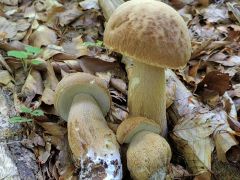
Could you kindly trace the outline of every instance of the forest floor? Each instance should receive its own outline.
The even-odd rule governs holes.
[[[79,169],[71,159],[71,153],[67,145],[67,123],[60,118],[54,108],[54,92],[59,81],[69,73],[84,72],[92,74],[102,79],[107,83],[112,99],[112,107],[106,118],[111,129],[115,132],[119,124],[128,116],[127,99],[128,79],[124,64],[120,61],[122,57],[119,53],[107,51],[103,43],[103,37],[105,20],[100,6],[96,0],[75,1],[63,0],[0,0],[0,113],[0,155],[0,161],[6,162],[10,161],[3,154],[10,154],[17,167],[0,165],[0,179],[8,178],[33,179],[68,179],[77,178]],[[223,152],[217,152],[218,158],[214,154],[209,167],[205,161],[200,162],[212,173],[212,177],[216,179],[240,179],[240,173],[237,169],[240,165],[240,149],[239,145],[240,125],[239,121],[240,107],[240,4],[235,1],[213,0],[214,1],[202,0],[197,1],[191,0],[173,0],[166,3],[177,9],[188,25],[192,43],[192,54],[189,63],[182,69],[174,71],[177,76],[188,90],[201,104],[211,110],[220,109],[228,114],[224,131],[228,131],[234,142],[228,142],[228,137],[224,140],[214,139],[214,132],[218,127],[205,132],[203,128],[197,130],[199,134],[203,133],[211,141],[210,156],[218,150]],[[174,150],[172,173],[176,179],[193,179],[196,175],[181,151]],[[196,157],[204,155],[205,149],[194,152]],[[213,161],[218,162],[220,158],[224,162],[221,166],[211,165]],[[172,149],[175,149],[174,140],[170,134],[169,138]],[[225,150],[216,148],[220,144],[227,144]],[[169,127],[171,133],[175,131],[170,122]],[[167,111],[170,115],[168,121],[171,122],[171,112]],[[227,95],[228,101],[223,100]],[[204,179],[200,175],[197,179]],[[171,96],[174,102],[175,95]]]

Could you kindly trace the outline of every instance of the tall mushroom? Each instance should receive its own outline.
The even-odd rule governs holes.
[[[159,135],[160,131],[160,128],[158,124],[152,120],[142,117],[133,117],[123,121],[120,125],[117,130],[117,138],[120,144],[126,143],[130,143],[127,152],[127,165],[133,179],[142,180],[154,179],[159,180],[164,180],[168,173],[168,167],[170,163],[171,157],[171,150],[169,145],[165,139]]]
[[[85,73],[75,73],[67,76],[62,79],[57,86],[56,91],[54,104],[57,111],[62,118],[68,122],[68,138],[70,147],[75,158],[80,161],[81,164],[80,179],[122,179],[122,168],[119,150],[119,146],[117,142],[115,134],[108,127],[104,117],[110,109],[111,101],[110,95],[106,86],[102,80],[92,75]]]
[[[134,60],[134,66],[129,80],[128,101],[128,105],[131,116],[143,116],[156,121],[161,126],[161,134],[165,135],[167,131],[166,110],[165,76],[164,72],[164,68],[178,68],[184,66],[190,58],[191,50],[191,43],[187,27],[184,21],[178,13],[171,7],[161,2],[153,0],[131,0],[120,5],[112,14],[106,26],[104,34],[104,44],[111,49],[129,57]]]

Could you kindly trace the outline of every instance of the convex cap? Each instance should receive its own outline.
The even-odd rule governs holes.
[[[126,143],[130,143],[133,136],[142,131],[149,131],[158,134],[160,133],[160,127],[157,123],[150,119],[148,119],[144,117],[132,117],[125,119],[119,126],[116,133],[118,141],[121,144]]]
[[[105,29],[104,36],[104,42],[107,47],[113,50],[123,54],[137,61],[151,65],[164,68],[178,68],[184,66],[190,58],[191,52],[191,42],[186,24],[180,15],[173,8],[166,4],[155,0],[131,0],[120,5],[114,12],[110,18]]]
[[[77,94],[82,93],[90,95],[96,100],[100,107],[104,116],[107,114],[110,108],[111,102],[110,94],[109,93],[106,85],[101,79],[90,74],[86,73],[78,72],[80,73],[73,73],[66,76],[59,82],[55,91],[55,100],[54,105],[57,111],[62,118],[66,121],[67,121],[69,112],[73,99]]]

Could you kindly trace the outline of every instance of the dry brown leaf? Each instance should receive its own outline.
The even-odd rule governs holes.
[[[34,98],[36,94],[41,95],[42,95],[43,91],[43,84],[41,74],[36,70],[32,69],[29,73],[24,85],[23,84],[22,90],[21,92],[22,96],[26,98],[25,102],[28,104],[31,103],[32,99]]]
[[[48,45],[46,49],[45,47],[41,54],[41,58],[44,60],[47,60],[54,57],[55,55],[59,54],[64,53],[64,49],[62,47],[54,45]]]
[[[195,177],[193,180],[211,180],[211,172],[204,172],[196,176]]]
[[[207,7],[209,4],[209,0],[198,0],[199,4],[201,4],[203,6]]]
[[[36,10],[40,12],[43,11],[49,10],[55,7],[60,7],[63,5],[61,4],[56,0],[37,0],[34,2],[34,6]]]
[[[21,2],[21,0],[0,0],[0,4],[1,3],[8,5],[14,6],[18,5],[19,2]]]
[[[204,90],[212,91],[213,93],[216,92],[221,96],[228,90],[232,87],[229,75],[227,74],[222,73],[218,71],[213,71],[208,73],[207,73],[203,80],[197,85],[197,89],[196,89],[195,93],[200,94],[201,94],[205,91]]]
[[[170,164],[170,171],[173,176],[175,179],[180,178],[182,178],[190,176],[189,172],[181,166],[180,165],[176,165]]]
[[[229,90],[228,93],[230,96],[231,97],[238,97],[239,99],[240,95],[240,84],[236,84],[232,86],[232,90]]]
[[[78,5],[78,3],[74,3],[70,2],[72,3],[65,5],[66,9],[64,12],[59,15],[59,24],[62,26],[68,25],[69,24],[75,20],[77,18],[83,14],[82,9],[81,11]]]
[[[95,74],[96,72],[100,72],[112,70],[118,67],[118,64],[116,63],[111,63],[103,61],[97,58],[91,57],[82,57],[80,60],[80,65],[83,71],[88,73]]]
[[[30,45],[37,47],[48,46],[46,45],[55,44],[57,43],[57,37],[56,32],[44,25],[41,25],[30,35],[29,40]]]
[[[44,147],[45,146],[45,142],[44,139],[33,131],[32,131],[30,135],[29,134],[29,139],[31,139],[32,143],[36,146],[40,146]]]
[[[74,69],[70,69],[70,68],[66,63],[62,62],[53,62],[51,63],[53,67],[55,72],[59,74],[59,72],[60,74],[62,70],[69,73],[74,71]],[[73,64],[75,65],[74,67],[75,69],[77,64],[77,69],[79,69],[79,66],[81,70],[81,68],[79,64],[78,61],[74,61],[77,62]]]
[[[105,54],[97,54],[96,53],[95,58],[101,59],[102,61],[111,62],[115,62],[116,60],[116,59]]]
[[[14,81],[14,80],[11,75],[10,75],[8,71],[4,70],[0,70],[0,84],[2,85],[6,85],[11,82]]]
[[[64,64],[63,66],[63,70],[67,72],[75,72],[73,71],[77,72],[81,72],[82,70],[82,69],[80,65],[80,61],[78,60],[66,60],[62,62],[64,62],[64,63],[67,67],[67,69],[64,69]]]
[[[111,113],[115,120],[116,121],[117,120],[118,121],[122,121],[127,118],[128,114],[128,112],[127,111],[122,109],[123,108],[112,108],[112,112]]]
[[[12,70],[6,62],[2,55],[0,53],[0,65],[4,67],[2,68],[5,68],[8,72],[12,74],[13,73]]]
[[[100,9],[98,4],[98,0],[85,0],[79,3],[81,7],[85,10],[94,9],[99,10]]]
[[[52,66],[50,62],[47,62],[47,73],[44,75],[46,75],[46,79],[44,83],[44,85],[46,88],[50,88],[51,90],[55,90],[56,87],[59,81],[58,80],[56,76]]]
[[[63,137],[61,136],[51,135],[53,136],[49,135],[45,135],[44,137],[45,141],[47,141],[51,143],[53,145],[59,150],[62,150],[66,145],[63,141]]]
[[[0,40],[2,39],[9,38],[13,38],[17,33],[17,27],[16,23],[11,22],[6,19],[7,18],[1,17],[0,18]]]
[[[49,88],[45,88],[42,95],[41,99],[45,104],[49,105],[53,105],[54,103],[54,96],[55,94],[53,90]]]
[[[227,6],[219,6],[216,4],[212,4],[210,5],[205,9],[203,10],[205,11],[204,14],[204,18],[208,20],[206,21],[213,23],[222,22],[228,20],[229,16],[228,18],[228,11],[226,7]]]
[[[111,86],[112,86],[121,92],[126,95],[127,93],[127,87],[126,82],[125,82],[121,79],[115,78],[111,78],[110,82]]]
[[[227,157],[228,161],[235,163],[239,163],[240,161],[240,147],[238,146],[233,146],[227,153]]]
[[[45,132],[51,135],[58,136],[64,136],[66,134],[67,130],[67,129],[63,127],[58,125],[57,123],[49,122],[44,122],[42,123],[38,123],[40,126],[44,128]]]
[[[38,152],[40,152],[39,155],[38,160],[40,164],[42,164],[46,163],[46,162],[50,156],[51,155],[50,152],[46,151],[42,151],[44,150],[40,151]]]
[[[65,42],[62,46],[64,50],[66,53],[74,55],[76,57],[80,57],[85,55],[89,55],[89,49],[85,46],[81,44],[83,43],[82,36],[78,36],[78,37],[73,38],[71,42],[66,43]]]

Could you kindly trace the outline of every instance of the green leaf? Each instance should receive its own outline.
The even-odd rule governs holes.
[[[91,46],[95,46],[97,45],[93,42],[83,42],[82,45],[87,47]]]
[[[25,113],[31,113],[32,111],[32,109],[25,106],[21,106],[20,108],[20,112]]]
[[[103,45],[103,41],[101,41],[97,40],[96,45],[100,47],[104,46]]]
[[[37,59],[33,59],[31,62],[31,64],[35,65],[39,65],[43,63],[43,62]]]
[[[25,50],[29,53],[35,54],[39,54],[41,52],[41,48],[35,47],[28,45],[26,47],[25,45]]]
[[[102,41],[97,40],[95,44],[95,42],[83,42],[82,45],[88,47],[94,47],[92,46],[102,47],[103,43]]]
[[[9,119],[10,123],[15,123],[28,122],[32,121],[32,119],[30,119],[18,116],[14,116],[16,117],[13,117]]]
[[[28,53],[24,51],[9,51],[7,52],[8,56],[10,56],[21,59],[25,59],[28,58]]]
[[[33,111],[32,110],[31,115],[36,116],[43,116],[44,114],[45,113],[41,110],[38,109]]]

